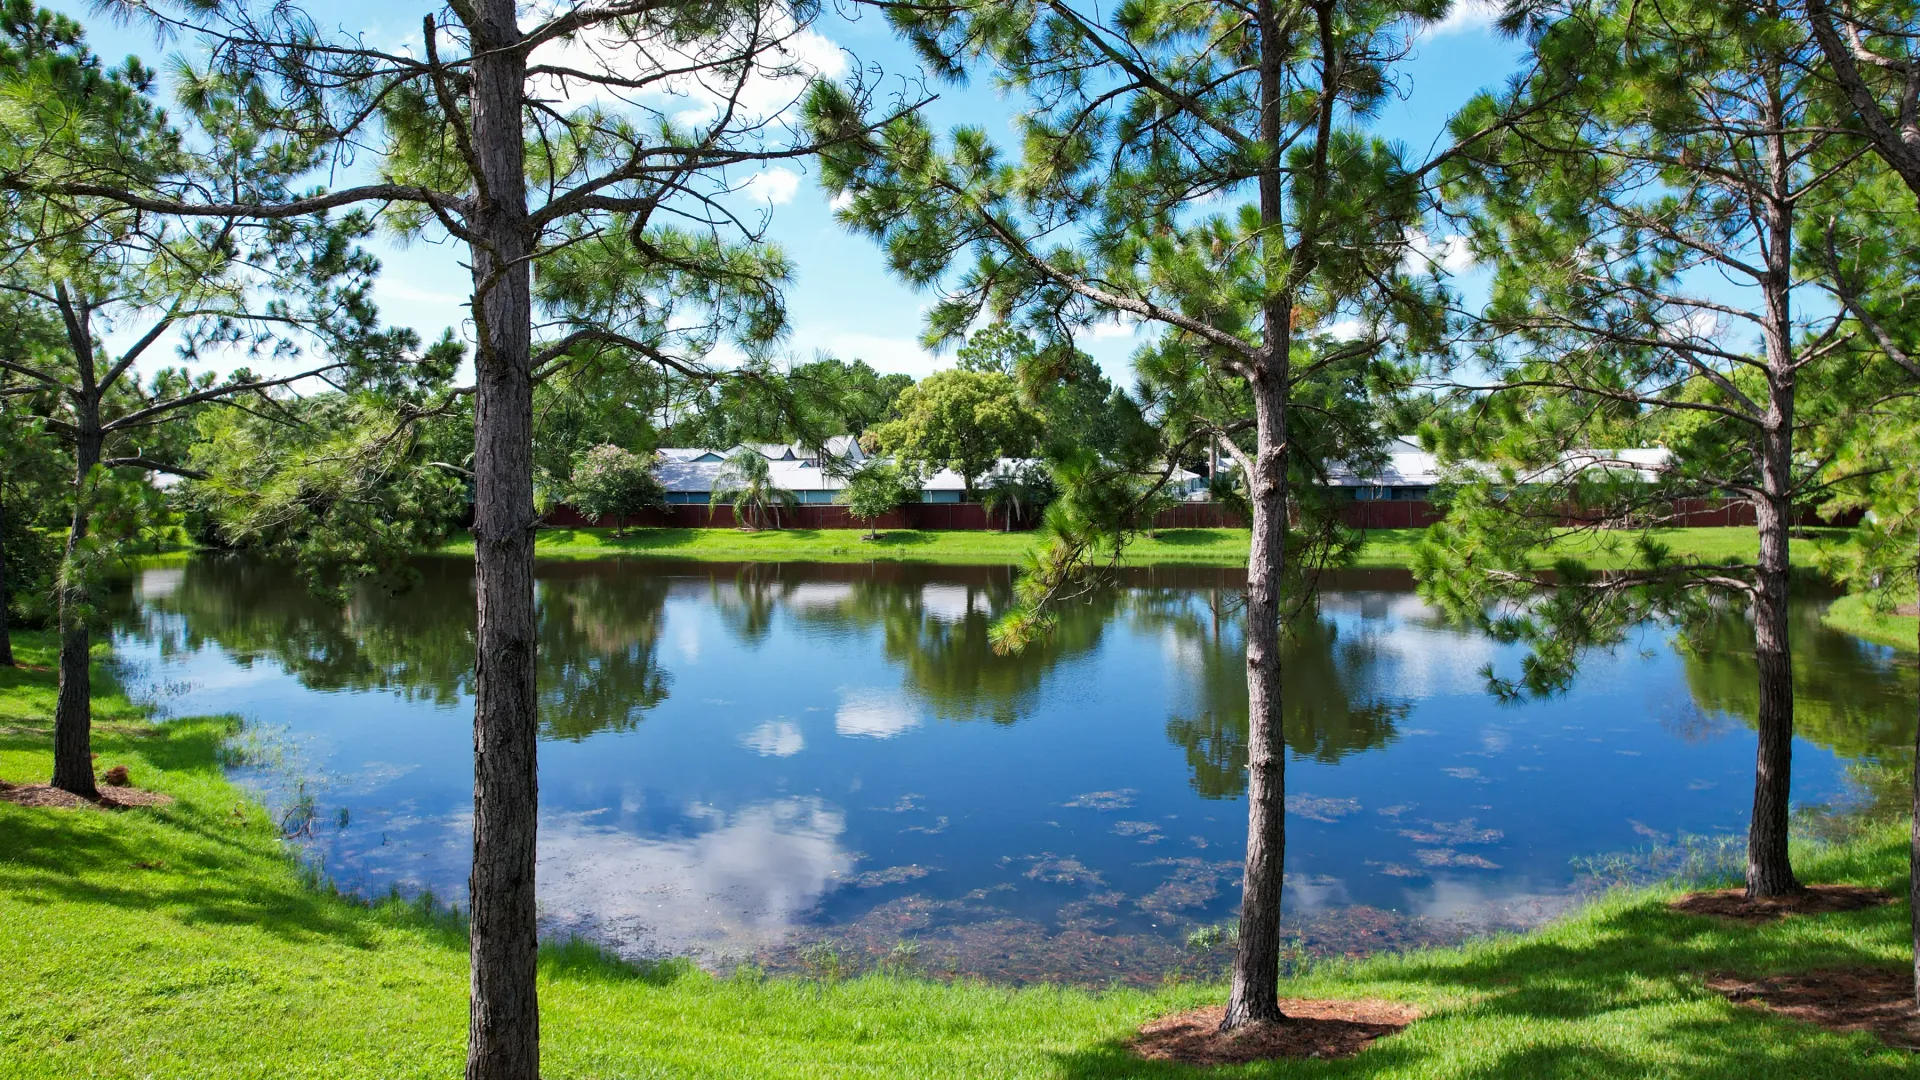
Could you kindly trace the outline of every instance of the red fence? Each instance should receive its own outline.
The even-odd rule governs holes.
[[[978,503],[918,503],[907,505],[876,520],[873,529],[975,530],[1002,529],[1007,525],[1001,512],[990,517]],[[1426,500],[1355,501],[1341,506],[1342,524],[1361,529],[1424,528],[1442,519],[1445,513]],[[1683,527],[1753,527],[1756,518],[1750,502],[1694,499],[1675,501],[1664,524]],[[738,524],[729,506],[678,505],[629,516],[621,524],[625,527],[735,528]],[[1242,518],[1216,503],[1185,503],[1159,513],[1155,523],[1157,529],[1246,527]],[[865,529],[868,523],[854,519],[845,505],[808,504],[779,511],[781,527],[804,529]],[[544,522],[550,527],[612,526],[611,520],[591,520],[564,503],[549,512]],[[1854,525],[1861,519],[1857,512],[1829,522],[1808,510],[1801,515],[1796,525]],[[1015,521],[1016,527],[1032,524]]]

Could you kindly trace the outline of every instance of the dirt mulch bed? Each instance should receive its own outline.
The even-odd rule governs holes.
[[[1735,1003],[1768,1010],[1837,1032],[1871,1032],[1891,1047],[1920,1052],[1920,1012],[1914,1008],[1912,972],[1879,968],[1845,967],[1752,979],[1725,973],[1707,976],[1706,985]]]
[[[89,800],[46,784],[12,784],[0,780],[0,800],[27,807],[40,808],[73,809],[90,806],[110,810],[167,805],[175,801],[170,795],[131,787],[101,786],[99,800]]]
[[[1747,924],[1760,924],[1799,914],[1822,914],[1860,910],[1889,903],[1893,898],[1882,890],[1850,885],[1814,885],[1794,894],[1776,898],[1748,899],[1740,889],[1692,893],[1669,902],[1668,906],[1673,910],[1688,914],[1710,916]]]
[[[1224,1006],[1206,1007],[1159,1018],[1144,1025],[1131,1048],[1140,1058],[1198,1066],[1227,1065],[1279,1058],[1331,1059],[1355,1056],[1378,1039],[1396,1033],[1418,1019],[1420,1011],[1406,1004],[1379,1000],[1314,1000],[1292,999],[1279,1002],[1287,1021],[1247,1025],[1225,1034],[1218,1029],[1225,1012]]]

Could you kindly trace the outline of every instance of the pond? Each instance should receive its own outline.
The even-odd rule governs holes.
[[[1226,953],[1213,929],[1234,919],[1245,825],[1246,689],[1238,571],[1146,569],[1066,610],[1052,638],[1014,657],[994,656],[986,632],[1013,590],[1009,568],[688,564],[626,561],[543,565],[538,573],[541,711],[539,898],[545,932],[583,934],[631,957],[688,955],[720,970],[747,960],[773,969],[906,958],[927,971],[1020,980],[1156,982],[1169,971],[1212,971]],[[1486,694],[1483,666],[1514,667],[1518,650],[1442,623],[1415,596],[1405,573],[1338,574],[1287,651],[1288,824],[1286,918],[1305,952],[1358,954],[1538,923],[1591,889],[1599,856],[1737,858],[1752,789],[1754,676],[1749,634],[1730,623],[1698,650],[1679,650],[1658,627],[1587,663],[1566,695],[1505,705]],[[254,750],[238,771],[341,888],[464,899],[471,821],[472,566],[464,560],[422,560],[418,585],[396,596],[365,588],[343,606],[315,601],[283,567],[231,557],[202,557],[179,569],[149,570],[136,581],[115,644],[129,684],[174,714],[238,713]],[[1860,767],[1901,765],[1912,740],[1914,676],[1888,652],[1822,628],[1812,599],[1794,624],[1801,738],[1795,745],[1796,804],[1845,804]]]

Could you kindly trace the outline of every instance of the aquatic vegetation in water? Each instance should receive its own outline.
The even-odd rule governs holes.
[[[1050,852],[1044,852],[1037,856],[1028,856],[1034,863],[1024,872],[1026,877],[1033,880],[1057,884],[1080,885],[1097,888],[1105,884],[1102,876],[1076,858],[1057,856]]]
[[[1134,902],[1139,909],[1168,921],[1180,919],[1180,909],[1203,907],[1215,899],[1228,885],[1236,885],[1243,866],[1239,861],[1210,862],[1196,857],[1180,857],[1154,860],[1144,865],[1171,867],[1170,875],[1157,887]]]
[[[1288,795],[1285,801],[1288,813],[1309,820],[1331,824],[1359,812],[1362,808],[1358,801],[1350,798],[1339,798],[1321,797],[1306,794]]]
[[[1086,808],[1102,811],[1126,809],[1132,806],[1137,793],[1135,789],[1128,788],[1108,791],[1099,791],[1082,794],[1073,799],[1060,804],[1065,807]]]
[[[1457,822],[1425,821],[1423,829],[1399,829],[1399,835],[1423,844],[1454,846],[1463,844],[1472,845],[1495,843],[1503,839],[1505,834],[1502,830],[1478,828],[1475,819],[1467,818]]]
[[[854,888],[871,888],[904,883],[926,877],[933,872],[930,868],[916,864],[910,864],[863,872],[847,879],[847,884]]]
[[[1499,869],[1499,865],[1477,854],[1462,853],[1449,848],[1438,849],[1418,849],[1415,854],[1422,864],[1431,867],[1449,867],[1491,869]]]

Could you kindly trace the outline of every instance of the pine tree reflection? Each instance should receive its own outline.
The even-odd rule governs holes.
[[[1202,590],[1138,590],[1132,597],[1133,617],[1139,625],[1168,633],[1186,676],[1190,704],[1167,721],[1167,738],[1185,752],[1194,789],[1208,798],[1234,798],[1245,794],[1248,751],[1248,718],[1244,626],[1238,593],[1216,587]],[[1371,639],[1342,640],[1331,622],[1309,614],[1295,621],[1282,648],[1285,677],[1283,738],[1294,754],[1326,762],[1388,745],[1396,736],[1395,726],[1409,710],[1406,702],[1365,698],[1357,688],[1368,684],[1364,669],[1378,659]]]

